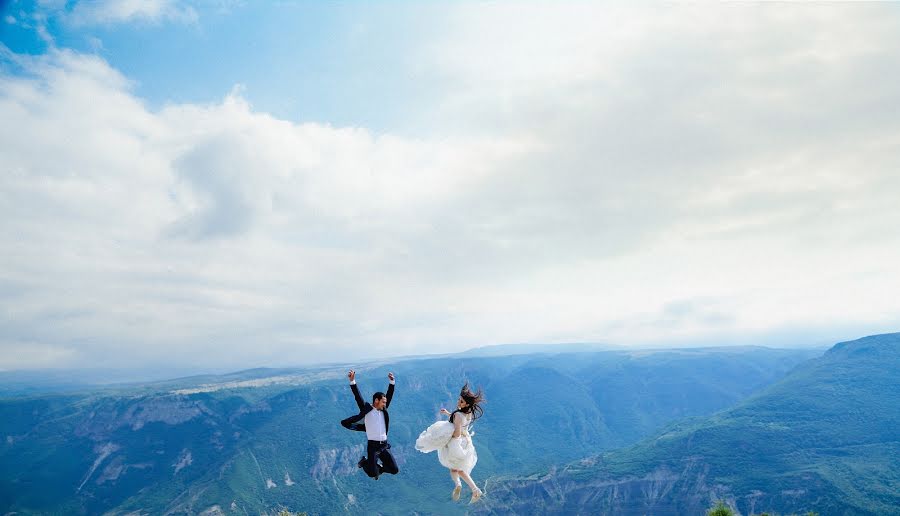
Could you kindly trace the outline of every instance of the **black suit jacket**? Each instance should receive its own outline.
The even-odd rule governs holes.
[[[366,431],[365,424],[361,422],[370,411],[375,409],[370,403],[364,401],[356,384],[351,384],[350,386],[357,404],[359,408],[360,412],[341,421],[341,425],[349,430],[360,431]],[[385,421],[385,425],[386,435],[389,430],[389,417],[388,408],[391,402],[394,391],[394,384],[389,384],[386,394],[386,403],[383,410]]]

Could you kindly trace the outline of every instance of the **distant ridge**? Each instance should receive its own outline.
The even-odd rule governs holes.
[[[501,356],[535,354],[585,353],[611,351],[645,353],[650,352],[703,352],[707,351],[726,352],[744,352],[765,349],[775,350],[784,349],[820,349],[824,352],[828,347],[800,347],[794,348],[781,346],[773,347],[761,345],[742,344],[728,345],[713,345],[709,344],[661,346],[657,345],[635,346],[629,346],[606,343],[565,343],[553,344],[527,343],[525,344],[498,344],[473,348],[450,356],[488,357]]]
[[[504,356],[509,355],[545,353],[563,353],[607,351],[614,350],[623,350],[628,348],[620,346],[604,343],[566,343],[554,344],[524,343],[522,344],[497,344],[473,348],[457,354],[473,357]]]
[[[851,356],[870,353],[875,354],[880,354],[885,353],[890,354],[897,351],[897,347],[900,346],[900,332],[880,334],[863,337],[859,339],[839,343],[828,350],[827,355],[836,355]]]

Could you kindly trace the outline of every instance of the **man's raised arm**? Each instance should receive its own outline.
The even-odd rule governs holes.
[[[386,394],[386,399],[385,408],[389,408],[394,391],[395,378],[393,373],[389,371],[388,375],[389,381],[389,385]]]
[[[354,396],[356,402],[360,411],[364,410],[364,401],[359,392],[355,379],[355,371],[351,369],[348,373],[348,377],[350,381],[350,386]]]

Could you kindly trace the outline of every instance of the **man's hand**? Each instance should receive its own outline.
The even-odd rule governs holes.
[[[355,381],[355,371],[353,370],[349,370],[348,375],[348,377],[351,382]]]
[[[394,382],[395,380],[394,374],[391,371],[390,373],[389,371],[388,376],[390,382]]]

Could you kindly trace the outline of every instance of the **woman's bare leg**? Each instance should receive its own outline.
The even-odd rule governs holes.
[[[459,470],[458,474],[466,483],[470,487],[472,491],[472,497],[471,502],[477,501],[481,496],[482,492],[471,478],[465,471]]]
[[[451,469],[450,472],[451,477],[455,483],[455,487],[452,493],[452,498],[454,501],[458,501],[460,496],[461,490],[461,486],[459,474],[461,472],[458,470]]]

